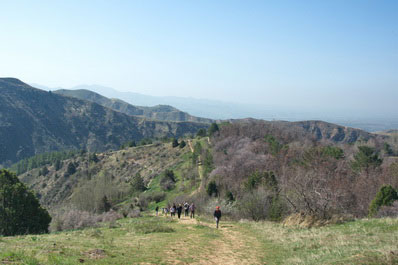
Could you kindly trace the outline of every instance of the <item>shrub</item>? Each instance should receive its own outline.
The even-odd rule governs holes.
[[[183,140],[182,140],[179,145],[179,146],[181,149],[185,147],[186,146],[186,142]]]
[[[257,221],[267,219],[269,216],[270,209],[273,196],[270,192],[266,191],[263,189],[259,189],[245,194],[238,204],[238,207],[241,217],[248,218]]]
[[[137,173],[135,177],[132,179],[131,183],[131,187],[133,192],[141,192],[146,190],[146,185],[145,187],[144,181],[143,179],[139,173]]]
[[[354,155],[354,160],[351,165],[352,169],[355,171],[360,171],[364,169],[366,170],[370,167],[377,167],[381,165],[382,161],[383,160],[379,158],[378,154],[374,148],[367,146],[360,146],[358,147],[359,151]]]
[[[57,214],[50,226],[51,231],[59,231],[75,229],[81,229],[89,227],[96,227],[101,222],[113,222],[117,220],[122,218],[121,214],[115,211],[111,210],[108,212],[100,214],[96,214],[85,211],[82,211],[74,209],[68,209],[61,213]]]
[[[172,170],[166,170],[161,178],[160,183],[161,188],[164,190],[171,190],[175,188],[175,184],[176,180],[174,173]]]
[[[382,206],[377,213],[376,217],[380,217],[378,218],[385,217],[390,217],[397,218],[398,216],[398,201],[394,201],[394,203],[390,206]]]
[[[31,191],[29,191],[25,185],[19,181],[15,174],[3,169],[0,172],[0,235],[10,236],[30,233],[34,234],[39,233],[47,233],[49,224],[51,222],[51,218],[47,211],[41,207],[38,200]]]
[[[179,146],[178,140],[174,138],[173,137],[172,144],[173,149],[174,148],[178,146]]]
[[[209,137],[210,136],[211,136],[217,132],[219,132],[219,128],[217,124],[218,123],[212,123],[208,130]]]
[[[207,134],[206,130],[203,128],[199,129],[197,132],[197,136],[200,137],[205,137]]]
[[[207,186],[207,190],[206,188],[207,194],[210,196],[214,196],[212,195],[217,196],[218,194],[218,190],[216,182],[213,179],[212,182],[211,180]]]
[[[392,205],[394,201],[398,200],[398,196],[397,191],[390,185],[386,185],[388,186],[383,186],[376,195],[375,197],[370,204],[369,211],[369,216],[371,217],[375,215],[377,213],[381,206],[390,206]]]

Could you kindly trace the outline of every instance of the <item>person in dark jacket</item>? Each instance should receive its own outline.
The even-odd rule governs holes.
[[[195,218],[195,211],[196,207],[195,207],[194,203],[192,203],[189,208],[191,213],[190,216],[190,218]]]
[[[220,207],[218,206],[217,206],[215,211],[214,212],[214,217],[216,221],[216,226],[218,230],[218,228],[220,219],[222,214],[221,213]]]
[[[180,219],[182,211],[183,208],[181,204],[179,204],[178,208],[177,206],[177,211],[178,219]]]
[[[186,202],[185,201],[184,208],[184,216],[188,217],[189,211],[189,204]]]

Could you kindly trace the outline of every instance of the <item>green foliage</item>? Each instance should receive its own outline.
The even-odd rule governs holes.
[[[358,147],[359,151],[354,155],[354,160],[351,164],[351,166],[354,171],[358,172],[365,169],[366,170],[371,167],[377,167],[381,165],[382,161],[379,157],[377,152],[376,152],[374,148],[367,146],[360,146]]]
[[[390,156],[394,155],[394,152],[391,147],[388,143],[384,143],[383,148],[384,152],[388,155]]]
[[[206,150],[206,151],[204,155],[203,163],[204,171],[204,175],[206,175],[207,176],[214,168],[213,156],[209,150]]]
[[[104,195],[101,200],[101,203],[99,208],[99,212],[108,212],[111,208],[112,206],[108,199],[106,195]]]
[[[325,146],[327,147],[322,147],[321,150],[322,154],[326,156],[332,157],[336,159],[340,159],[344,158],[344,152],[341,148],[333,146]]]
[[[89,162],[92,162],[97,163],[99,160],[96,154],[94,153],[90,153],[89,158]]]
[[[10,236],[15,235],[20,235],[30,233],[36,234],[37,233],[47,233],[49,224],[51,222],[51,218],[47,211],[41,207],[38,200],[31,191],[29,191],[25,185],[19,181],[15,174],[3,169],[4,170],[0,170],[0,235]]]
[[[142,146],[145,145],[152,144],[153,142],[153,140],[149,138],[145,138],[140,140],[138,145]]]
[[[172,143],[172,147],[174,148],[178,146],[179,146],[178,140],[175,138],[173,138]]]
[[[133,193],[137,192],[141,192],[146,190],[146,185],[145,187],[144,181],[142,177],[138,172],[134,178],[133,178],[131,182],[131,186]]]
[[[200,142],[198,141],[197,141],[194,147],[194,153],[198,155],[200,155],[203,149],[203,148]]]
[[[16,172],[17,176],[33,169],[42,167],[42,166],[54,164],[58,171],[62,166],[60,161],[76,156],[80,152],[77,150],[70,150],[72,151],[67,151],[55,152],[45,153],[30,157],[31,158],[26,158],[14,164],[10,168],[10,170]]]
[[[137,145],[135,140],[130,140],[132,141],[129,141],[126,143],[122,145],[121,145],[120,149],[124,149],[128,147],[136,147]]]
[[[205,129],[204,128],[200,128],[197,132],[197,136],[199,137],[203,137],[207,136],[207,133]]]
[[[398,194],[396,190],[390,185],[386,185],[388,186],[383,186],[376,195],[375,197],[370,204],[369,211],[369,216],[371,217],[375,215],[377,213],[381,206],[391,206],[394,201],[398,199]]]
[[[209,182],[207,186],[206,191],[209,196],[214,196],[212,195],[217,196],[218,194],[218,188],[216,183],[215,180],[213,180]]]
[[[278,184],[275,176],[273,172],[271,171],[257,171],[248,176],[248,180],[244,183],[244,186],[246,190],[251,191],[256,189],[260,187],[264,187],[272,190],[276,190]]]
[[[164,173],[160,180],[160,185],[163,190],[171,190],[175,188],[176,178],[174,172],[171,170],[167,169]]]
[[[183,140],[182,140],[179,145],[179,146],[181,149],[185,147],[186,146],[186,142]]]
[[[212,123],[208,130],[209,137],[210,135],[211,137],[214,133],[219,132],[219,128],[217,124],[218,123]]]
[[[235,199],[233,193],[231,191],[227,191],[226,193],[226,197],[227,201],[231,202],[235,201]]]
[[[285,146],[277,141],[275,137],[271,135],[267,135],[264,137],[266,142],[268,143],[270,151],[271,154],[275,156],[279,154],[279,153]]]
[[[67,167],[66,175],[69,176],[74,174],[75,172],[76,174],[76,167],[74,162],[69,162],[68,166]]]

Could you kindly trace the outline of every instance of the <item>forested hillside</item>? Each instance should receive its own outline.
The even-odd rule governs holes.
[[[56,150],[84,149],[92,151],[104,151],[110,149],[116,149],[125,142],[147,138],[181,136],[185,134],[193,134],[200,128],[208,128],[207,124],[187,122],[176,122],[154,121],[127,115],[104,107],[98,104],[33,88],[17,79],[11,78],[0,78],[0,165],[8,165],[19,160],[33,155]]]
[[[135,106],[128,103],[122,100],[114,98],[110,99],[92,91],[88,90],[71,90],[61,89],[53,92],[62,95],[69,96],[97,103],[105,107],[130,115],[145,117],[150,119],[164,121],[186,121],[206,123],[210,123],[213,121],[209,119],[192,116],[185,112],[179,110],[171,106],[167,105],[157,105],[152,107],[140,106]]]

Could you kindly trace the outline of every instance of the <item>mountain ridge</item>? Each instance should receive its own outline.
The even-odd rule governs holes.
[[[86,149],[96,151],[118,148],[122,144],[131,140],[138,140],[148,137],[178,137],[187,133],[194,134],[199,128],[207,128],[208,124],[189,122],[175,122],[155,121],[127,115],[104,107],[96,103],[59,95],[55,93],[41,90],[30,86],[15,78],[0,78],[0,163],[5,165],[36,154],[51,151],[70,149]]]
[[[214,122],[213,120],[199,117],[195,117],[185,112],[179,110],[169,105],[157,105],[152,107],[140,106],[136,106],[128,103],[120,99],[114,98],[108,98],[90,90],[84,89],[69,90],[65,89],[60,89],[53,92],[61,95],[73,97],[97,103],[101,105],[126,114],[129,115],[145,117],[150,119],[164,121],[190,121],[195,122],[210,123]]]

